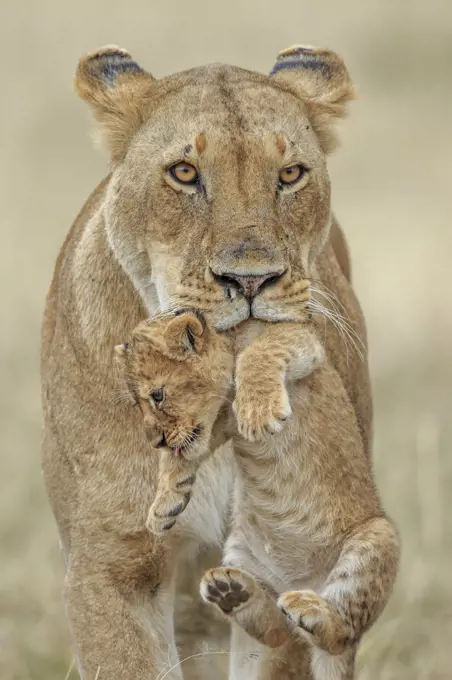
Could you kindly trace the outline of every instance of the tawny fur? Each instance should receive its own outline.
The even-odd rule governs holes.
[[[309,103],[301,93],[304,80],[311,80],[308,62],[291,70],[291,78],[263,75],[228,66],[208,66],[157,80],[145,73],[123,52],[110,47],[80,60],[75,88],[90,105],[99,123],[99,133],[112,161],[112,172],[91,195],[69,233],[58,258],[45,309],[42,333],[42,394],[45,423],[43,466],[45,481],[58,526],[66,564],[65,603],[82,680],[106,677],[127,680],[155,680],[169,664],[177,664],[173,611],[178,565],[184,563],[184,575],[196,572],[198,548],[223,544],[236,465],[230,447],[221,449],[202,465],[197,477],[197,491],[173,532],[162,538],[150,534],[145,525],[155,493],[158,464],[140,430],[140,411],[122,403],[114,376],[111,348],[125,339],[140,321],[164,308],[198,307],[215,328],[228,329],[248,320],[250,313],[263,320],[294,320],[298,309],[290,302],[302,279],[314,280],[327,309],[332,295],[356,335],[365,344],[365,329],[361,310],[346,275],[349,264],[344,250],[335,248],[339,228],[331,221],[330,188],[325,155],[327,147],[315,131],[319,120],[330,133],[336,113],[337,88],[330,90],[327,78]],[[352,348],[347,351],[338,327],[325,318],[325,349],[355,414],[366,452],[370,448],[372,408],[365,348],[363,362]],[[280,273],[249,303],[238,290],[227,289],[216,277],[228,271],[238,275]],[[301,191],[277,192],[279,169],[293,161],[309,167],[308,182]],[[166,168],[182,159],[197,166],[203,178],[202,190],[175,185]],[[281,659],[281,678],[289,677],[291,659]],[[180,665],[167,675],[167,680],[182,678]],[[282,136],[287,141],[283,158],[275,140]],[[342,406],[331,401],[327,407],[340,417]],[[233,638],[231,659],[243,641]],[[206,144],[195,144],[201,133]]]
[[[221,409],[227,406],[227,396],[231,392],[233,381],[233,364],[232,341],[225,335],[220,335],[207,327],[204,320],[190,312],[175,315],[169,314],[142,322],[135,328],[128,341],[116,347],[120,371],[118,378],[128,392],[132,403],[140,408],[143,418],[144,430],[149,442],[152,453],[159,456],[159,470],[156,494],[150,509],[146,524],[150,531],[157,534],[163,533],[173,527],[179,514],[185,509],[190,499],[198,468],[201,462],[210,455],[215,442],[219,445],[228,439],[223,435],[220,442],[222,417],[218,417]],[[160,389],[157,402],[153,396]]]
[[[259,642],[279,650],[258,660],[251,676],[256,678],[279,677],[279,662],[293,643],[293,633],[299,633],[311,646],[311,671],[315,680],[351,680],[354,676],[354,661],[359,640],[380,615],[391,593],[398,569],[399,541],[396,529],[383,512],[352,405],[327,354],[319,367],[321,333],[314,326],[279,325],[268,328],[238,356],[236,372],[236,396],[234,407],[240,437],[233,437],[239,472],[236,489],[231,532],[226,543],[222,567],[207,571],[200,588],[204,599],[215,603],[231,620]],[[277,430],[270,424],[283,417],[288,419]],[[264,413],[267,427],[261,428]]]
[[[398,536],[392,524],[384,515],[373,481],[372,473],[351,405],[333,368],[327,363],[313,324],[280,324],[258,327],[258,338],[250,340],[249,333],[237,330],[237,344],[248,345],[238,353],[236,369],[236,393],[233,408],[237,423],[220,421],[224,439],[233,434],[239,472],[231,532],[226,543],[223,567],[208,570],[201,583],[203,599],[212,603],[259,642],[275,649],[289,645],[295,629],[311,644],[311,670],[315,679],[350,680],[354,675],[354,661],[359,640],[381,613],[392,590],[398,566]],[[212,330],[205,330],[202,348],[183,349],[189,357],[182,361],[174,355],[169,366],[167,347],[158,343],[128,343],[125,353],[125,374],[132,394],[136,394],[146,423],[149,401],[154,412],[152,389],[164,374],[167,396],[160,406],[167,412],[155,425],[157,442],[165,433],[167,446],[161,453],[159,482],[148,525],[151,530],[170,531],[187,506],[198,467],[208,453],[208,444],[221,403],[220,394],[226,395],[231,380],[232,348]],[[162,333],[162,339],[173,326],[183,329],[194,320],[191,313],[150,322],[145,329],[147,335]],[[180,418],[179,432],[191,432],[194,423],[202,422],[202,435],[180,450],[183,437],[171,442],[171,419]],[[252,677],[264,678],[271,667],[278,668],[280,651],[258,662]],[[199,381],[199,364],[206,355],[217,369],[217,389],[207,368],[204,386]],[[327,405],[330,400],[342,406],[341,420],[336,420]],[[177,400],[184,400],[190,413],[188,426],[185,413],[178,415]],[[143,332],[140,325],[131,338]],[[296,407],[292,416],[291,401]]]

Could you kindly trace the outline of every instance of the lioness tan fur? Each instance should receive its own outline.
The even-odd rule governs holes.
[[[229,513],[235,465],[230,447],[216,452],[199,470],[196,493],[180,519],[175,536],[155,537],[146,528],[147,514],[155,494],[158,464],[140,430],[140,413],[117,401],[111,348],[124,340],[141,320],[160,310],[179,306],[198,307],[216,329],[225,330],[254,317],[264,320],[297,320],[291,297],[305,278],[315,281],[329,316],[325,320],[325,351],[354,409],[365,450],[370,449],[372,412],[366,353],[347,351],[336,323],[338,316],[329,302],[332,298],[355,335],[366,345],[363,316],[348,279],[349,265],[344,240],[332,217],[326,155],[335,143],[333,124],[354,92],[341,58],[328,51],[294,50],[282,56],[271,77],[228,66],[207,66],[157,80],[141,69],[125,51],[107,47],[81,59],[76,75],[75,88],[93,110],[103,146],[111,154],[112,172],[91,195],[72,227],[60,252],[46,303],[42,335],[42,393],[45,423],[43,470],[66,561],[64,597],[82,680],[106,677],[127,680],[155,680],[171,667],[166,680],[182,678],[174,632],[174,602],[178,565],[184,564],[184,575],[195,574],[199,549],[223,544]],[[299,163],[304,169],[303,186],[280,188],[282,168]],[[199,182],[183,186],[171,170],[180,162],[198,169]],[[247,640],[234,633],[231,650],[231,676],[244,677],[235,662],[247,648]],[[290,659],[282,668],[281,678],[288,677]],[[329,404],[340,418],[341,405]]]
[[[209,570],[201,582],[201,592],[206,602],[211,602],[257,641],[274,648],[293,644],[292,623],[312,645],[312,672],[315,679],[352,680],[356,650],[362,634],[371,627],[386,604],[396,576],[399,550],[397,532],[383,513],[352,407],[333,368],[323,358],[323,349],[314,324],[281,324],[268,324],[237,358],[234,408],[238,433],[233,437],[239,471],[231,532],[226,542],[223,566]],[[217,415],[228,393],[232,375],[232,346],[192,313],[141,323],[128,343],[118,347],[131,394],[140,406],[151,441],[161,450],[159,483],[147,524],[153,531],[171,530],[190,500],[198,466],[206,455]],[[281,654],[265,653],[253,669],[247,660],[249,677],[269,678],[278,670]],[[340,420],[328,408],[329,400],[342,405]],[[222,422],[224,440],[236,427]],[[198,377],[208,358],[203,378]],[[293,417],[290,404],[296,406]]]

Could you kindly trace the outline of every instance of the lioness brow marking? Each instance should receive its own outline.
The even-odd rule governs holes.
[[[276,147],[280,154],[283,156],[286,150],[286,142],[283,136],[282,135],[278,135],[276,141]]]
[[[207,145],[207,141],[206,136],[203,132],[196,137],[195,144],[197,152],[200,154],[204,151]]]

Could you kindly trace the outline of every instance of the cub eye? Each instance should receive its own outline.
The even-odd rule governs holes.
[[[197,169],[192,165],[188,163],[184,162],[179,162],[169,168],[169,172],[173,179],[180,183],[190,185],[197,184],[199,180],[199,175]]]
[[[279,182],[280,186],[288,186],[293,185],[296,183],[306,174],[307,170],[305,167],[300,164],[296,164],[282,169],[279,173]]]
[[[162,402],[164,398],[164,392],[163,388],[158,388],[153,390],[152,389],[151,396],[152,400],[157,404]]]

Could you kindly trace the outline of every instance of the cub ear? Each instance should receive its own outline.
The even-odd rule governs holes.
[[[333,127],[336,120],[347,116],[347,105],[350,100],[356,99],[356,91],[350,76],[342,58],[333,51],[298,45],[286,49],[279,53],[277,60],[270,76],[283,85],[303,100],[307,109],[308,117],[325,153],[329,153],[335,149],[338,143]]]
[[[200,353],[205,345],[206,333],[206,324],[203,316],[197,312],[183,311],[177,313],[176,317],[170,321],[164,333],[164,338],[170,353],[180,359],[185,357],[192,353]]]
[[[101,144],[109,153],[114,164],[122,161],[133,136],[145,120],[149,91],[154,81],[153,77],[142,69],[132,58],[128,52],[115,46],[106,46],[86,55],[79,60],[74,81],[75,89],[79,96],[89,104],[98,123],[98,135]]]

